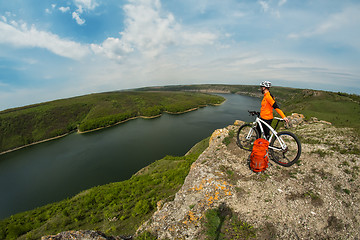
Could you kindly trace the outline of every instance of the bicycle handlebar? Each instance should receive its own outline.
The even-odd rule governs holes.
[[[250,116],[256,116],[260,117],[260,112],[254,111],[248,111]],[[286,121],[284,119],[276,117],[273,118],[279,121]]]
[[[260,112],[254,111],[248,111],[249,113],[249,115],[254,116],[255,116],[255,115],[259,117],[260,116]]]

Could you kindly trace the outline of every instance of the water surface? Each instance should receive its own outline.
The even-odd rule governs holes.
[[[219,106],[209,106],[189,113],[178,115],[163,114],[161,117],[153,119],[137,119],[102,130],[84,134],[75,133],[59,139],[32,146],[0,156],[0,219],[7,217],[15,213],[27,210],[73,196],[81,191],[94,186],[125,180],[129,178],[140,169],[167,155],[181,156],[185,154],[194,144],[207,137],[216,129],[225,127],[233,123],[236,119],[251,120],[246,110],[260,110],[260,99],[239,95],[223,94],[227,101]]]

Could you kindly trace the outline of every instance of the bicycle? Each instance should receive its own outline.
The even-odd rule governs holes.
[[[257,139],[261,137],[269,141],[269,158],[276,163],[280,165],[285,167],[289,167],[296,163],[300,157],[301,153],[301,144],[299,140],[296,135],[290,132],[286,131],[276,132],[275,130],[280,122],[285,120],[275,117],[273,118],[278,121],[276,123],[275,129],[265,122],[260,118],[260,113],[255,111],[248,111],[251,116],[256,116],[255,122],[250,123],[246,123],[240,127],[237,133],[237,144],[240,148],[248,151],[252,151],[253,142]],[[269,128],[271,133],[269,139],[265,136],[262,124],[263,124]],[[260,135],[257,129],[257,126],[260,126],[261,133]]]

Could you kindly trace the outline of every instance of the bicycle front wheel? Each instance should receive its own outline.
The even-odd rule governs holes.
[[[301,145],[299,140],[296,136],[296,135],[290,132],[284,131],[278,133],[278,137],[274,136],[274,137],[271,141],[269,147],[269,152],[272,160],[278,164],[282,166],[289,167],[296,163],[300,157],[301,153]]]
[[[237,133],[237,144],[240,148],[248,151],[252,151],[253,142],[258,138],[259,138],[258,130],[251,125],[249,124],[243,124],[239,129]]]

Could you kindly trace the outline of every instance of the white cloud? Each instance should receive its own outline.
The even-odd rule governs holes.
[[[47,8],[45,9],[45,13],[48,14],[52,14],[52,10],[55,9],[56,5],[57,4],[51,4],[51,9]]]
[[[82,25],[85,23],[85,20],[81,18],[77,12],[73,12],[72,14],[72,18],[76,20],[77,24]]]
[[[264,12],[267,12],[269,9],[270,8],[268,3],[264,1],[259,1],[259,3],[261,6]]]
[[[247,14],[243,12],[237,11],[236,11],[231,15],[235,18],[242,18],[246,16]]]
[[[98,5],[97,1],[95,0],[74,0],[75,5],[79,8],[89,10],[94,10]]]
[[[11,19],[10,24],[14,26],[14,27],[18,27],[19,25],[16,21],[12,20]]]
[[[124,10],[127,17],[125,21],[126,28],[122,35],[122,40],[132,45],[145,54],[156,55],[168,44],[174,43],[175,39],[175,30],[178,26],[172,14],[168,13],[162,13],[160,1],[156,0],[146,0],[134,1],[130,0],[130,4],[124,5]]]
[[[92,45],[92,49],[97,53],[101,53],[113,59],[122,59],[124,55],[135,51],[136,50],[143,54],[144,56],[152,58],[157,56],[169,46],[194,45],[213,44],[217,37],[215,34],[208,32],[188,31],[176,21],[173,14],[163,11],[159,0],[129,0],[129,4],[124,5],[125,19],[125,30],[119,34],[121,34],[121,38],[109,38],[101,45]]]
[[[280,6],[284,5],[287,1],[288,0],[279,0],[278,5]]]
[[[70,7],[62,7],[64,6],[60,7],[59,6],[59,10],[64,13],[69,11],[70,9]]]
[[[0,42],[2,44],[10,44],[16,47],[24,48],[30,48],[35,47],[47,49],[57,55],[73,59],[80,59],[84,57],[90,53],[89,48],[80,44],[66,39],[62,39],[57,35],[47,32],[38,30],[32,25],[29,29],[25,23],[21,24],[19,28],[0,21],[0,37],[1,35]]]
[[[280,12],[278,8],[282,6],[282,5],[286,3],[286,0],[280,0],[278,3],[278,5],[272,6],[271,5],[272,2],[270,1],[266,2],[266,1],[261,0],[257,2],[260,4],[263,11],[263,12],[268,13],[269,13],[274,16],[278,18],[280,18]]]
[[[77,7],[76,12],[75,10],[72,14],[72,18],[78,23],[76,24],[82,25],[85,23],[85,19],[84,19],[80,16],[84,11],[88,11],[93,10],[99,5],[96,0],[74,0],[74,3]]]
[[[77,13],[82,14],[83,12],[84,11],[82,5],[81,7],[80,5],[76,11]]]
[[[134,49],[126,43],[121,40],[118,38],[108,38],[100,45],[93,44],[91,45],[91,49],[97,54],[102,54],[111,59],[117,60],[121,60],[123,59],[123,55],[127,54],[133,51]]]
[[[287,36],[291,39],[296,39],[318,37],[323,37],[325,41],[335,41],[347,44],[360,49],[360,41],[359,43],[360,35],[359,27],[360,17],[360,6],[356,6],[352,7],[346,8],[337,13],[333,14],[329,16],[323,21],[316,24],[311,28],[305,30],[298,33],[292,33]]]
[[[184,40],[183,44],[186,45],[198,45],[209,44],[213,44],[214,42],[217,38],[217,36],[211,33],[207,32],[183,32],[182,34],[181,32],[182,38],[182,40]]]

